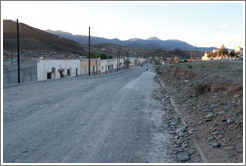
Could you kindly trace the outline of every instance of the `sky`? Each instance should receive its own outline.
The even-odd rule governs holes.
[[[244,47],[245,37],[245,17],[245,3],[233,1],[231,2],[199,2],[152,2],[128,2],[102,2],[96,1],[92,2],[70,1],[1,1],[1,20],[6,19],[16,20],[18,18],[19,22],[24,23],[39,29],[44,30],[50,29],[53,30],[59,30],[71,33],[75,35],[88,35],[88,27],[91,26],[91,36],[104,37],[110,39],[117,38],[121,40],[127,40],[133,38],[137,38],[146,39],[150,37],[155,36],[162,40],[175,39],[181,40],[198,47],[208,47],[212,46],[219,47],[223,44],[228,48],[234,48],[238,46]]]

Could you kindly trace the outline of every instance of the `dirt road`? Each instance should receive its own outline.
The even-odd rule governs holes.
[[[3,109],[4,113],[3,122],[3,163],[8,162],[25,163],[32,162],[61,163],[66,162],[71,163],[75,162],[80,163],[94,162],[99,163],[112,162],[116,163],[139,162],[174,162],[168,155],[169,143],[169,137],[161,119],[164,114],[161,108],[162,106],[158,101],[153,98],[152,92],[156,88],[156,84],[153,79],[156,74],[152,71],[145,71],[145,68],[133,67],[131,69],[106,75],[86,77],[81,77],[28,84],[24,84],[19,86],[5,87],[3,90]]]

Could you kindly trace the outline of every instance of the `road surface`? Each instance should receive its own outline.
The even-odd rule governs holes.
[[[73,78],[47,81],[8,87],[4,87],[3,92],[3,163],[28,163],[30,162],[39,163],[120,163],[173,162],[168,155],[169,141],[169,136],[163,126],[162,117],[164,113],[159,102],[152,97],[152,91],[158,86],[154,80],[155,74],[152,69],[148,71],[140,67],[133,67],[130,69],[105,75],[86,77],[77,77]]]

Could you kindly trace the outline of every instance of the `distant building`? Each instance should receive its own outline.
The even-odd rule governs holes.
[[[242,48],[238,46],[236,47],[234,52],[241,58],[243,58],[243,48]]]
[[[71,77],[81,75],[80,70],[80,60],[68,60],[70,59],[62,60],[57,60],[59,59],[53,60],[49,60],[45,59],[47,60],[39,60],[37,63],[37,80],[39,81],[51,79],[57,79],[67,77]]]
[[[213,49],[212,53],[218,53],[219,51],[219,49]]]
[[[211,54],[209,52],[205,52],[204,57],[203,55],[202,60],[210,60],[211,58],[212,57],[208,55]]]
[[[96,74],[102,73],[101,72],[101,60],[100,58],[96,59],[97,58],[91,58],[90,63],[90,73],[91,75]],[[89,59],[81,59],[80,62],[81,75],[89,75]]]

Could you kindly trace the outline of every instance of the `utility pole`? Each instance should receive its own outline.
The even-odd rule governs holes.
[[[18,60],[18,83],[20,83],[20,61],[19,48],[19,23],[17,18],[17,46]]]
[[[127,55],[127,70],[129,67],[129,50],[128,48]]]
[[[91,56],[90,51],[90,26],[89,29],[89,77],[90,75],[90,60]]]
[[[97,56],[95,52],[94,52],[96,60],[96,76],[97,74]]]
[[[117,71],[119,71],[119,49],[117,52]],[[119,45],[119,47],[120,47],[120,46]]]
[[[120,58],[121,50],[121,45],[119,45],[119,71],[120,69],[120,64],[121,66],[120,62]]]

